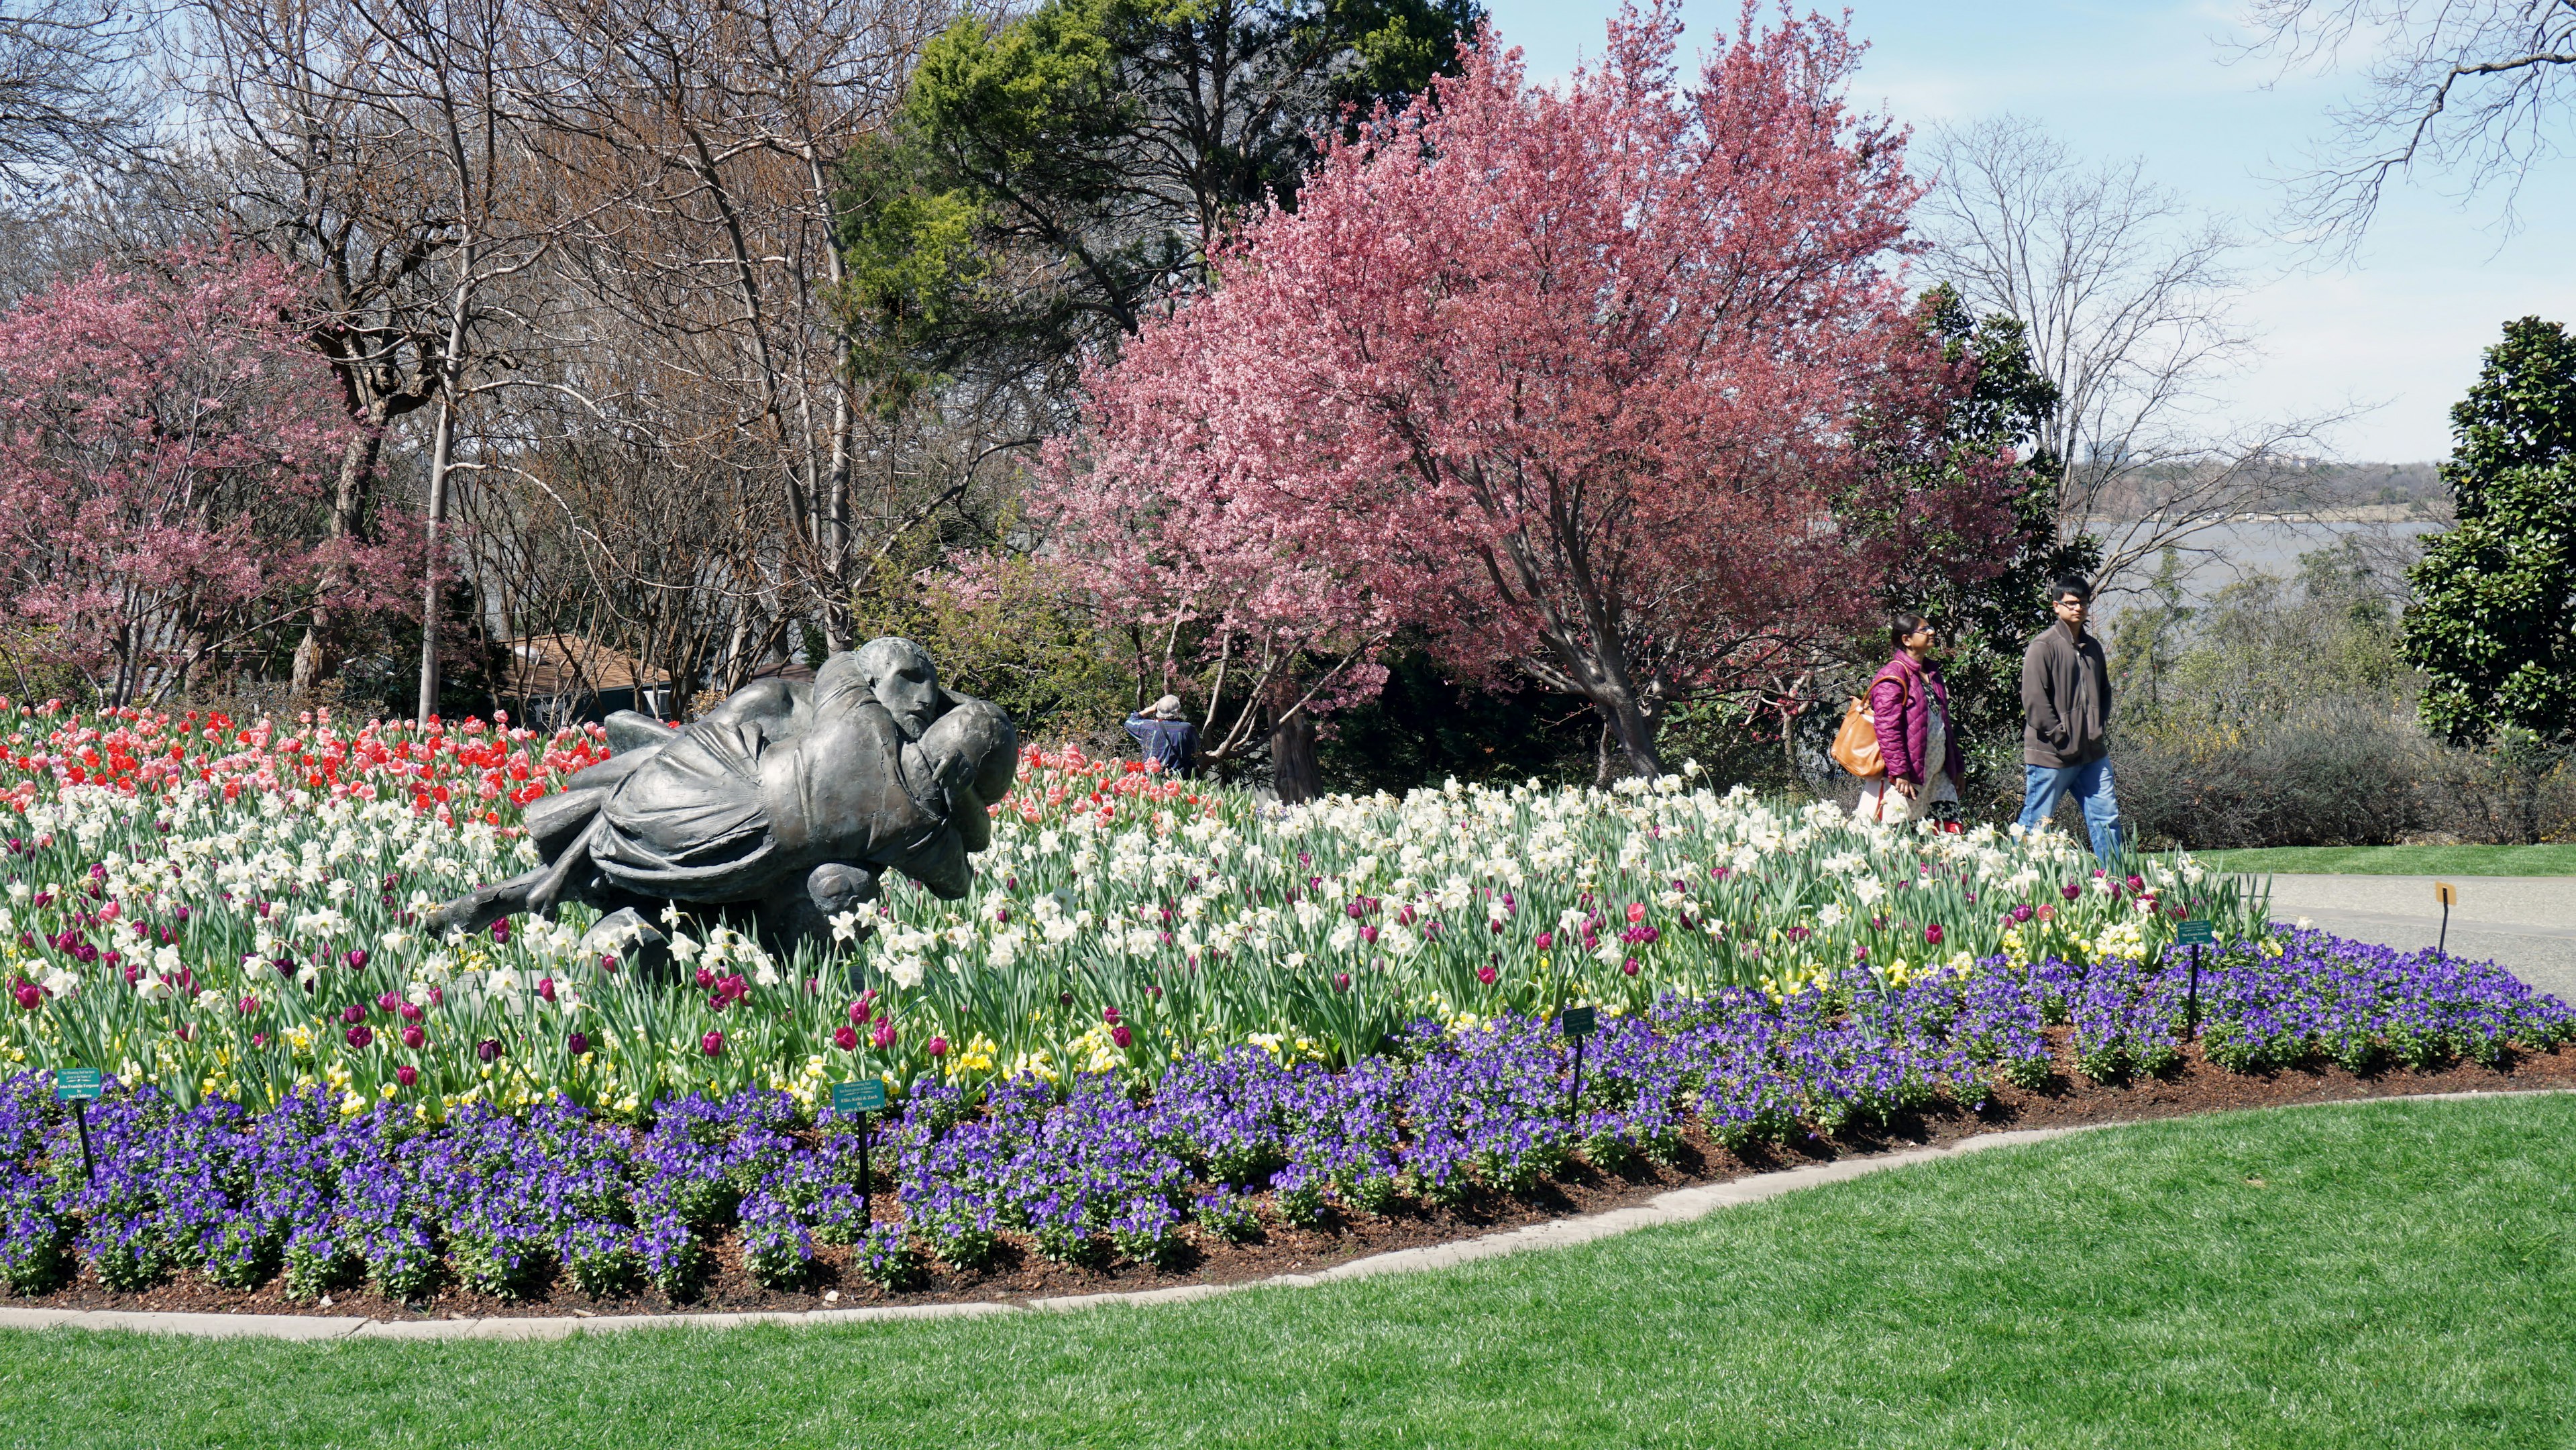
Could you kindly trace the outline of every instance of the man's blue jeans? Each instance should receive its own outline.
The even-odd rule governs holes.
[[[2070,792],[2076,797],[2087,825],[2094,854],[2106,865],[2119,853],[2120,822],[2110,761],[2107,756],[2085,764],[2059,768],[2026,764],[2025,803],[2019,819],[2025,832],[2035,830],[2050,820],[2060,800]]]

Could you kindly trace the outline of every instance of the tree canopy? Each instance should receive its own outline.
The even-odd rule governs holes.
[[[894,130],[856,149],[847,162],[854,317],[877,337],[883,375],[903,381],[967,363],[1042,368],[1083,342],[1133,334],[1158,303],[1204,285],[1210,250],[1233,218],[1277,198],[1290,206],[1322,139],[1386,106],[1400,108],[1434,76],[1455,70],[1458,40],[1483,18],[1475,0],[1052,0],[1000,25],[963,17],[925,47]]]
[[[2455,499],[2457,525],[2435,538],[2410,577],[2417,599],[2404,616],[2406,657],[2428,676],[2421,711],[2427,730],[2462,744],[2486,741],[2502,729],[2524,730],[2553,741],[2576,740],[2576,341],[2562,325],[2527,316],[2506,325],[2502,341],[2488,349],[2479,380],[2452,412],[2456,451],[2441,472]]]
[[[68,668],[97,681],[108,703],[123,704],[183,685],[198,665],[320,602],[375,609],[398,606],[417,565],[417,550],[399,538],[371,545],[328,534],[329,489],[350,427],[324,364],[305,349],[289,323],[310,283],[267,256],[183,251],[129,272],[105,268],[54,284],[0,316],[0,385],[9,401],[0,423],[0,590],[14,625],[0,643],[13,665]]]
[[[1213,641],[1266,649],[1293,637],[1357,650],[1400,623],[1422,627],[1446,667],[1469,679],[1515,671],[1593,702],[1632,772],[1661,773],[1656,731],[1674,704],[1728,690],[1873,613],[1889,558],[1910,546],[1985,571],[2012,524],[1987,471],[1891,470],[1883,457],[1944,452],[1942,416],[1962,381],[1918,327],[1889,273],[1915,192],[1895,127],[1851,112],[1842,96],[1858,51],[1840,26],[1818,18],[1740,29],[1684,88],[1670,63],[1680,23],[1661,7],[1612,25],[1607,57],[1557,89],[1535,88],[1489,38],[1401,115],[1329,147],[1292,211],[1274,205],[1217,252],[1215,290],[1141,332],[1088,380],[1088,429],[1054,454],[1043,507],[1130,605],[1217,617]]]

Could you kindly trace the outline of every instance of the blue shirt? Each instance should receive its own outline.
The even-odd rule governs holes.
[[[1146,758],[1158,762],[1166,773],[1185,773],[1198,744],[1198,732],[1195,725],[1183,720],[1167,720],[1137,713],[1127,718],[1124,728],[1143,746]]]

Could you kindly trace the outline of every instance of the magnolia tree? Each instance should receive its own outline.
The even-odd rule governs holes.
[[[291,330],[305,292],[276,260],[215,250],[157,257],[150,272],[98,269],[25,298],[0,318],[0,591],[10,618],[0,645],[25,692],[33,669],[85,678],[107,704],[122,704],[180,689],[202,663],[324,603],[355,609],[400,607],[415,563],[400,546],[325,541],[329,491],[349,426],[328,372]]]
[[[1938,414],[1964,381],[1932,356],[1891,271],[1917,189],[1902,169],[1902,133],[1849,111],[1842,97],[1858,53],[1842,27],[1815,17],[1757,31],[1748,19],[1684,87],[1671,65],[1679,21],[1661,6],[1611,24],[1606,59],[1555,89],[1532,87],[1487,31],[1461,74],[1327,153],[1296,204],[1252,219],[1220,253],[1214,291],[1142,332],[1089,377],[1087,430],[1053,454],[1044,498],[1074,551],[1092,556],[1136,605],[1214,612],[1248,638],[1298,630],[1335,658],[1403,624],[1419,627],[1461,677],[1493,679],[1513,669],[1592,701],[1632,771],[1658,774],[1657,731],[1677,704],[1759,687],[1789,661],[1850,638],[1892,559],[1933,539],[1964,562],[2010,527],[1990,469],[1886,472],[1887,438],[1940,432]]]

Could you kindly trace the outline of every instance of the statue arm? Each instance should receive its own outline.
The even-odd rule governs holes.
[[[771,679],[755,682],[735,692],[699,720],[727,726],[750,719],[771,725],[789,719],[800,705],[810,698],[811,686],[800,682]],[[775,729],[765,732],[773,736],[779,733]]]
[[[603,724],[612,756],[622,756],[644,747],[661,744],[677,737],[679,732],[653,717],[633,711],[622,710],[609,714]]]

